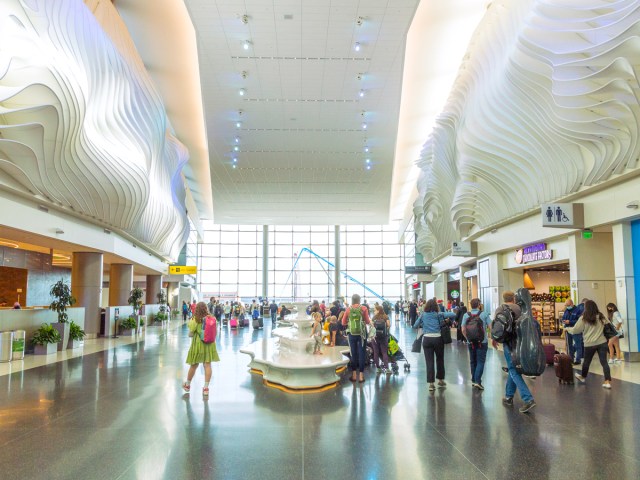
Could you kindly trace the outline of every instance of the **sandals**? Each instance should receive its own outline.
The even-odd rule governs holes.
[[[182,385],[183,390],[188,393],[189,391],[190,393],[190,384],[189,384],[186,382],[185,381]]]
[[[209,387],[204,387],[203,390],[203,395],[204,397],[208,397],[209,395]]]

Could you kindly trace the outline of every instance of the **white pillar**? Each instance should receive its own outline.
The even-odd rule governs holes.
[[[76,306],[85,308],[85,315],[84,328],[87,338],[96,338],[100,332],[100,321],[101,319],[100,310],[102,299],[103,265],[103,254],[96,252],[74,252],[72,260],[71,288],[73,296],[76,298]],[[108,335],[109,331],[104,334]]]

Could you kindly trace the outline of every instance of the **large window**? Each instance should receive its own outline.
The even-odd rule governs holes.
[[[308,301],[314,299],[330,302],[334,299],[335,259],[335,226],[301,226],[268,226],[268,253],[267,296],[282,301]],[[229,299],[241,297],[245,302],[262,295],[262,282],[263,226],[214,225],[205,223],[204,241],[199,247],[199,263],[198,288],[205,298],[213,296]],[[356,292],[371,302],[378,300],[378,296],[394,301],[401,297],[403,286],[403,272],[404,260],[396,229],[385,226],[342,226],[340,230],[340,278],[342,295],[348,298]]]

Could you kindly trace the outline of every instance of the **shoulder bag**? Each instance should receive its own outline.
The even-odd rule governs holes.
[[[618,336],[618,333],[613,324],[607,321],[607,323],[604,323],[603,329],[603,333],[607,341],[614,337]]]
[[[439,315],[441,336],[444,344],[451,344],[452,342],[451,331],[451,327],[450,322],[441,315]]]

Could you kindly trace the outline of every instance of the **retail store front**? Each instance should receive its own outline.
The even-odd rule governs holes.
[[[515,284],[521,284],[530,291],[532,299],[532,307],[534,315],[539,322],[545,335],[561,335],[561,322],[566,300],[571,297],[570,278],[570,266],[566,255],[555,247],[564,250],[561,245],[555,244],[539,243],[525,246],[517,250],[515,254],[515,263],[519,267],[510,269],[510,273]]]

